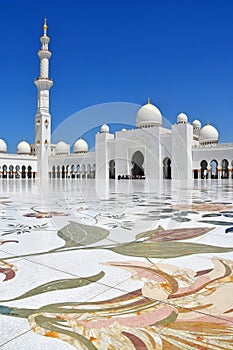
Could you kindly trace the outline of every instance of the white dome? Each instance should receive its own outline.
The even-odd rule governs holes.
[[[55,150],[55,154],[58,155],[66,154],[70,153],[68,151],[68,144],[67,144],[63,141],[59,141],[56,145]]]
[[[149,127],[156,126],[161,126],[162,124],[162,117],[161,113],[157,107],[150,103],[149,99],[148,102],[148,103],[142,106],[138,111],[136,115],[136,126],[139,128]]]
[[[74,153],[87,153],[88,151],[88,145],[86,141],[80,138],[80,139],[75,142],[74,147]]]
[[[107,124],[103,124],[101,127],[100,132],[103,133],[109,133],[109,126]]]
[[[4,140],[0,139],[0,153],[6,153],[7,151],[7,146]]]
[[[215,143],[218,142],[218,138],[219,138],[218,132],[216,128],[209,124],[205,125],[200,131],[199,139],[200,143],[211,142]]]
[[[124,128],[122,128],[122,130],[123,132],[128,131]]]
[[[202,128],[201,127],[201,122],[198,120],[194,120],[192,123],[193,128],[198,129]]]
[[[184,113],[180,113],[177,117],[177,123],[184,124],[188,122],[188,116]]]
[[[31,154],[31,147],[29,143],[25,141],[21,141],[17,146],[17,154]]]

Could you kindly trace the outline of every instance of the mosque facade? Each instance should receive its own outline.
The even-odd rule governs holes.
[[[114,179],[150,179],[154,180],[171,179],[177,180],[233,178],[233,143],[219,143],[219,135],[217,129],[209,123],[202,127],[200,120],[189,121],[186,113],[180,113],[177,118],[177,122],[169,128],[163,127],[163,119],[160,110],[148,100],[147,104],[143,105],[136,113],[136,129],[129,130],[123,129],[112,134],[105,123],[95,137],[95,148],[94,152],[89,152],[87,142],[81,138],[75,142],[72,154],[70,145],[62,141],[52,145],[51,134],[51,117],[49,109],[49,93],[53,83],[49,76],[49,61],[52,54],[49,50],[50,39],[47,33],[48,28],[45,20],[43,28],[43,34],[40,38],[41,48],[38,53],[40,61],[40,70],[39,77],[34,81],[38,91],[37,110],[35,117],[35,144],[30,144],[24,140],[18,144],[16,154],[8,154],[6,142],[0,138],[0,178],[53,178],[82,179],[95,178],[103,180]]]

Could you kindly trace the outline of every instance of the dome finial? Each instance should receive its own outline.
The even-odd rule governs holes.
[[[148,104],[152,103],[150,101],[150,97],[148,97],[148,101],[147,104]]]
[[[44,35],[48,34],[47,33],[48,26],[47,25],[47,19],[48,18],[44,17],[44,26],[43,24]]]

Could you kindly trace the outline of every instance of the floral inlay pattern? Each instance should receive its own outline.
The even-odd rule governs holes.
[[[0,283],[0,326],[10,325],[11,330],[16,319],[18,324],[25,325],[26,318],[32,340],[36,335],[35,350],[46,348],[53,350],[56,346],[53,339],[62,346],[83,350],[206,350],[233,349],[233,219],[232,187],[226,185],[219,194],[215,188],[194,188],[164,189],[155,193],[143,191],[136,181],[132,192],[109,190],[104,195],[103,199],[84,182],[79,193],[74,182],[68,182],[64,191],[58,182],[54,196],[42,198],[40,192],[29,192],[23,197],[7,193],[1,200]],[[14,349],[14,337],[9,333],[5,342]],[[23,330],[22,335],[26,340],[28,332]],[[32,350],[25,342],[25,350]]]

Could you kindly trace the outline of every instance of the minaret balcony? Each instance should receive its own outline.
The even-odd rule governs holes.
[[[46,35],[44,33],[44,35],[40,37],[40,40],[42,44],[44,43],[48,44],[50,42],[50,38]]]
[[[39,58],[41,59],[45,58],[50,59],[50,58],[52,55],[51,51],[47,50],[39,50],[38,53]]]
[[[53,85],[53,80],[52,80],[48,78],[43,77],[39,77],[34,80],[34,82],[38,89],[43,90],[49,90]]]

